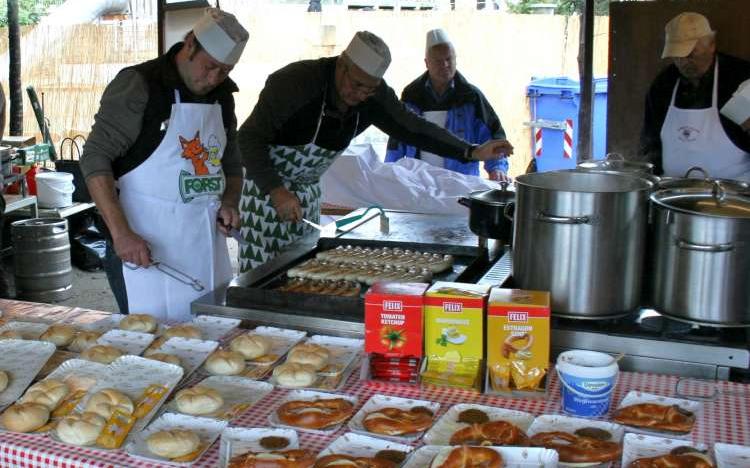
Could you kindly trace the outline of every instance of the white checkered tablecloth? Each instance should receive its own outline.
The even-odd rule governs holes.
[[[132,458],[122,451],[106,451],[74,447],[58,443],[43,435],[4,433],[0,435],[0,467],[155,467],[160,465]],[[477,394],[471,392],[435,387],[425,388],[368,382],[361,382],[355,372],[340,393],[357,397],[361,407],[371,395],[379,393],[435,401],[441,404],[440,416],[452,405],[458,403],[477,403],[525,411],[535,414],[560,413],[559,381],[553,375],[549,400],[517,400]],[[721,381],[718,385],[720,392],[715,401],[706,402],[703,410],[699,415],[693,435],[695,441],[711,445],[716,442],[750,445],[750,385]],[[622,372],[614,396],[613,407],[617,405],[624,395],[632,389],[673,397],[678,377],[640,373]],[[235,420],[231,425],[249,427],[259,427],[268,426],[268,415],[288,390],[276,389],[270,394]],[[347,430],[345,426],[330,437],[300,432],[300,446],[317,451],[321,450]],[[218,458],[218,441],[205,455],[192,466],[199,468],[216,467]]]

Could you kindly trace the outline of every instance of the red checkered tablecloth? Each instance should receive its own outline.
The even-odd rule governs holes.
[[[58,443],[43,435],[4,433],[0,435],[0,467],[155,467],[160,465],[129,457],[124,451],[106,451],[74,447]],[[384,394],[429,400],[441,403],[440,416],[452,405],[458,403],[478,403],[525,411],[535,414],[554,414],[560,412],[559,382],[553,375],[549,400],[525,400],[509,399],[450,389],[425,388],[367,382],[361,382],[355,372],[340,393],[358,397],[360,407],[372,394]],[[720,381],[717,385],[719,391],[715,400],[706,402],[703,410],[699,415],[693,435],[693,440],[711,445],[716,442],[750,445],[750,385]],[[640,373],[622,372],[615,393],[613,406],[617,405],[629,390],[638,390],[668,396],[674,396],[678,377]],[[267,417],[288,390],[276,389],[234,421],[231,425],[249,427],[269,426]],[[300,432],[300,446],[314,450],[320,450],[347,431],[345,426],[332,436],[323,436]],[[194,466],[198,468],[217,467],[218,441]],[[703,390],[695,388],[695,395]],[[685,389],[690,393],[691,389],[688,384]]]

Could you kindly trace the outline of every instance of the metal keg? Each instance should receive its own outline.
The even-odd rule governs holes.
[[[56,218],[35,218],[13,222],[11,226],[11,233],[14,251],[16,295],[19,299],[41,302],[53,302],[68,299],[72,294],[72,272],[67,220]]]

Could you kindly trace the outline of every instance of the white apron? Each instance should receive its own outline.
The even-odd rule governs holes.
[[[424,119],[443,128],[446,126],[448,110],[444,111],[426,111],[422,114]],[[439,155],[424,150],[420,150],[420,157],[421,160],[435,166],[443,168],[445,167],[445,158]]]
[[[712,178],[723,178],[750,181],[750,155],[735,145],[726,134],[721,123],[717,104],[718,62],[715,66],[711,107],[703,109],[683,109],[675,107],[675,100],[679,79],[674,88],[670,104],[660,135],[662,143],[662,163],[665,176],[682,177],[690,167],[696,166],[703,167]]]
[[[219,104],[180,103],[179,93],[175,90],[175,103],[172,107],[167,131],[159,146],[144,162],[118,180],[121,204],[132,230],[141,236],[150,246],[152,258],[183,272],[199,281],[206,289],[200,292],[152,267],[135,269],[123,268],[130,313],[150,313],[163,321],[185,321],[191,318],[189,303],[232,278],[226,238],[217,231],[217,214],[226,184],[221,162],[226,144],[226,134]]]

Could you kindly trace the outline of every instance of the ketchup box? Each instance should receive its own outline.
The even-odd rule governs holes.
[[[365,293],[365,353],[376,353],[384,357],[399,357],[406,356],[421,357],[423,353],[423,316],[424,294],[430,284],[422,283],[377,282]]]

